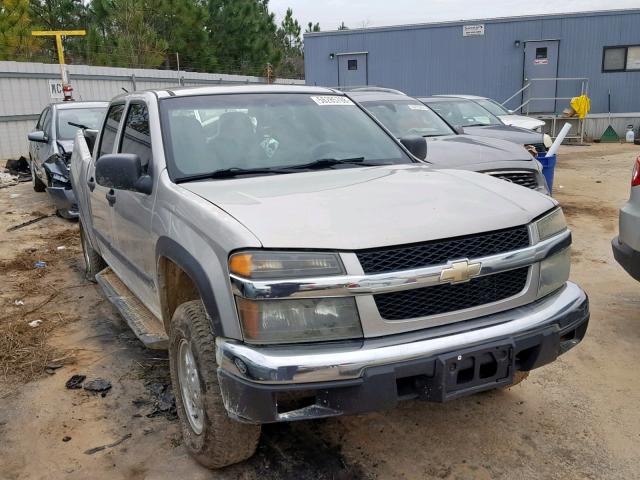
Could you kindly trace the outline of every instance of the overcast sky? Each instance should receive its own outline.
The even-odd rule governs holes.
[[[270,7],[280,22],[289,6],[293,9],[294,15],[304,27],[311,21],[320,23],[322,30],[335,30],[343,20],[349,28],[361,28],[365,26],[381,26],[414,23],[424,23],[436,21],[472,19],[525,15],[628,8],[638,8],[640,4],[638,0],[464,0],[270,0]]]

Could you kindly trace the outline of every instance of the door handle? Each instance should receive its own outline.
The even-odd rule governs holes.
[[[87,184],[91,192],[93,192],[95,188],[95,184],[96,185],[94,177],[90,177],[87,181]]]
[[[113,205],[116,201],[116,197],[114,189],[110,189],[105,195],[108,202],[110,206],[114,206]]]

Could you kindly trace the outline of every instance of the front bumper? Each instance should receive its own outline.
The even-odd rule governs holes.
[[[636,280],[640,281],[640,251],[634,250],[629,246],[620,241],[619,237],[615,237],[612,241],[612,247],[615,260]]]
[[[470,388],[457,388],[448,393],[441,390],[444,360],[455,356],[461,358],[469,352],[509,345],[513,355],[512,369],[528,371],[551,362],[581,341],[586,331],[589,317],[588,298],[576,284],[568,283],[561,290],[534,303],[469,322],[465,325],[450,325],[395,336],[329,344],[259,347],[224,338],[216,339],[219,380],[225,405],[230,416],[242,421],[258,423],[299,420],[365,412],[393,407],[400,399],[419,398],[434,401],[443,401],[505,385],[499,378],[493,383],[473,383]],[[472,323],[482,323],[482,327],[474,328]],[[452,327],[459,330],[451,333]]]
[[[65,218],[71,219],[78,218],[79,214],[76,198],[74,192],[71,188],[63,187],[48,187],[46,190],[56,207],[59,213]]]

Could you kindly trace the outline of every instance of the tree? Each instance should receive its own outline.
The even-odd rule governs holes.
[[[29,4],[29,0],[4,0],[0,5],[0,60],[11,59],[9,60],[29,61],[39,49],[40,42],[38,38],[31,35],[32,27],[32,20],[30,15]]]
[[[149,26],[167,42],[167,66],[172,68],[177,67],[177,60],[175,54],[179,53],[181,69],[210,69],[215,63],[215,57],[209,45],[209,37],[205,27],[207,20],[208,12],[205,4],[198,0],[145,0],[145,9]]]
[[[29,5],[34,24],[43,30],[59,30],[84,28],[87,23],[86,9],[82,0],[30,0]]]
[[[284,48],[298,50],[301,48],[302,42],[300,38],[301,28],[297,20],[293,16],[293,12],[291,8],[288,8],[284,19],[281,24],[280,30],[284,40]]]
[[[152,68],[157,67],[163,63],[168,44],[152,27],[147,20],[144,3],[136,0],[94,0],[90,5],[92,21],[86,44],[86,55],[92,64],[101,64],[125,67]]]
[[[321,31],[320,26],[320,24],[318,23],[313,24],[312,22],[308,22],[307,29],[306,27],[305,33],[319,32]]]
[[[349,29],[345,24],[343,20],[340,25],[336,28],[339,30],[347,30]]]
[[[216,59],[215,67],[224,71],[258,75],[263,75],[267,63],[278,64],[282,56],[281,50],[277,48],[277,30],[274,14],[268,11],[268,0],[208,0],[208,19],[206,23],[206,27],[209,34],[209,44]]]

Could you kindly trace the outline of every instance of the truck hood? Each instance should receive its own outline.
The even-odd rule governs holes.
[[[544,121],[538,119],[525,116],[512,114],[513,115],[499,115],[500,120],[507,125],[518,127],[531,130],[545,125]]]
[[[533,158],[523,146],[504,140],[486,137],[479,137],[471,135],[448,135],[444,136],[427,138],[427,161],[437,166],[445,168],[461,168],[466,169],[473,164],[473,171],[477,168],[488,168],[489,166],[481,164],[509,161],[527,161],[531,163],[534,170]]]
[[[439,170],[428,166],[412,164],[362,168],[358,167],[291,174],[184,183],[180,186],[218,206],[254,233],[265,248],[299,248],[353,250],[425,241],[472,234],[523,225],[552,208],[557,203],[551,198],[522,187],[478,173],[458,170]]]
[[[543,144],[544,142],[543,134],[526,129],[507,125],[487,125],[485,126],[480,126],[464,127],[464,132],[471,135],[483,137],[490,137],[510,141],[522,145],[539,144]]]

